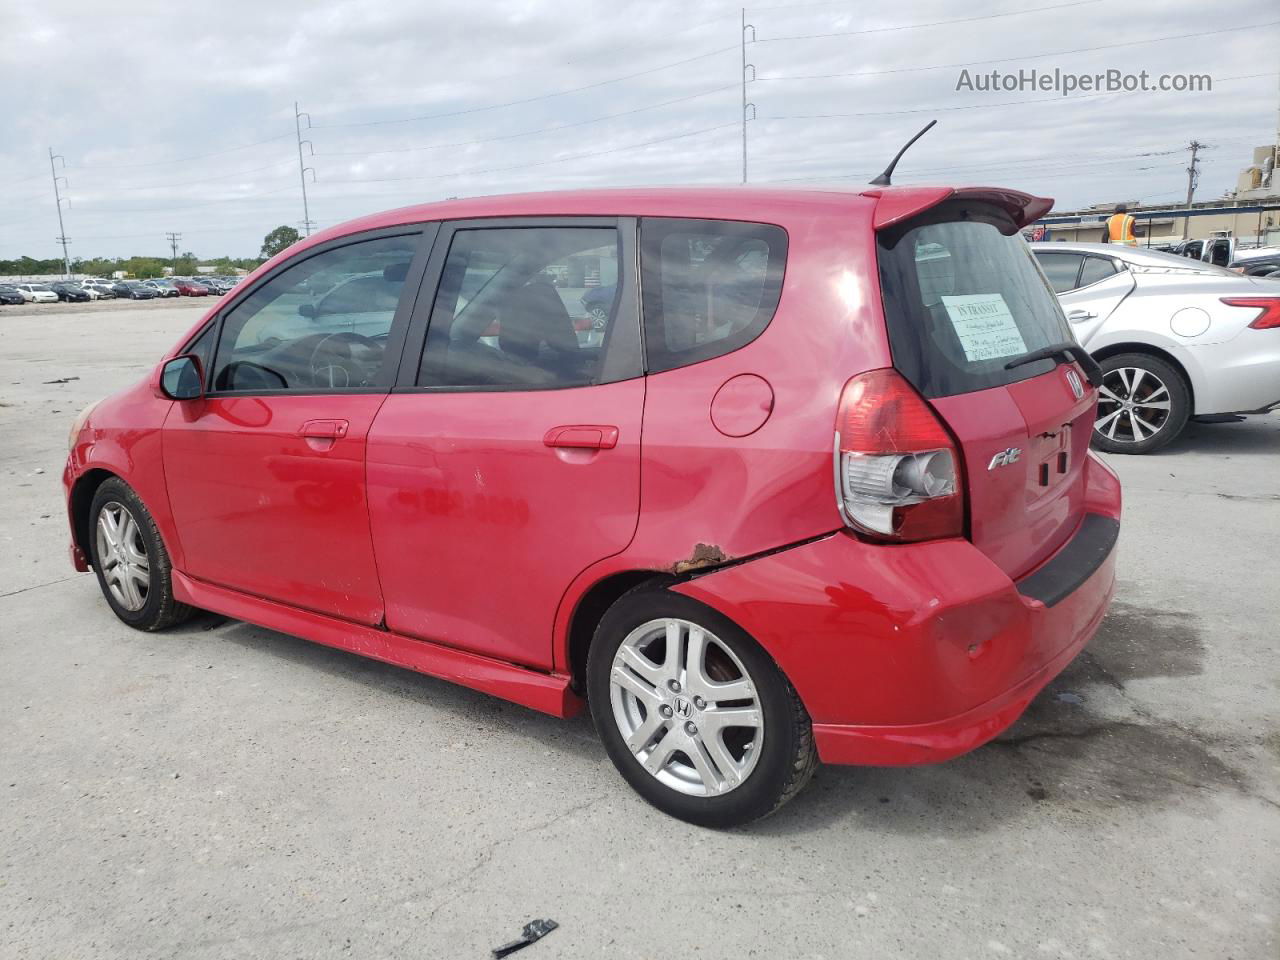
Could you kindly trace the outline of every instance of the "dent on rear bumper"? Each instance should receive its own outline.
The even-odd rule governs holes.
[[[1075,591],[1051,607],[1020,594],[1016,584],[968,541],[958,539],[900,546],[871,546],[842,533],[694,579],[672,588],[722,611],[761,643],[793,684],[811,716],[821,759],[831,763],[903,764],[941,761],[981,745],[1012,723],[1028,703],[1089,641],[1106,610],[1114,588],[1114,550]],[[1113,474],[1091,457],[1088,510],[1119,518],[1119,490]]]

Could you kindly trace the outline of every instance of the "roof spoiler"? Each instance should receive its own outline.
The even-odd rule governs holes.
[[[945,201],[952,199],[978,201],[992,204],[1007,212],[1019,229],[1037,221],[1052,209],[1055,200],[1005,188],[985,187],[952,188],[948,187],[891,187],[863,191],[861,195],[877,200],[873,215],[873,228],[878,231],[892,226],[920,214]]]

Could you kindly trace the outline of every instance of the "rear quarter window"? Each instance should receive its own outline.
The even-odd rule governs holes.
[[[781,292],[787,253],[787,235],[780,226],[736,221],[646,218],[639,227],[642,301],[648,371],[656,373],[726,354],[754,340],[767,326],[776,311]]]
[[[1050,345],[1074,341],[1055,295],[1013,222],[996,208],[972,204],[943,204],[922,216],[878,234],[878,263],[889,339],[895,367],[926,397],[943,397],[995,387],[1041,375],[1056,365],[1051,358],[1007,369],[1008,361]]]

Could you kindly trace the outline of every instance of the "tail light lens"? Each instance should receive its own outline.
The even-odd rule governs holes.
[[[1220,299],[1226,305],[1238,307],[1259,309],[1260,313],[1248,326],[1254,329],[1267,329],[1280,328],[1280,298],[1272,297],[1229,297]]]
[[[845,523],[857,531],[882,539],[899,542],[963,536],[964,511],[958,449],[935,413],[895,369],[880,369],[857,376],[845,384],[838,409],[835,444],[837,500]]]

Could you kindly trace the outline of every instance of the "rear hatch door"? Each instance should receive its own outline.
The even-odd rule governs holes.
[[[968,497],[968,531],[971,541],[1012,578],[1022,577],[1060,548],[1078,528],[1084,513],[1084,465],[1090,438],[1096,395],[1078,364],[1050,359],[1018,362],[1035,350],[1073,340],[1072,332],[1053,292],[1007,210],[979,200],[953,199],[878,232],[878,255],[884,306],[894,365],[934,407],[959,443]]]

